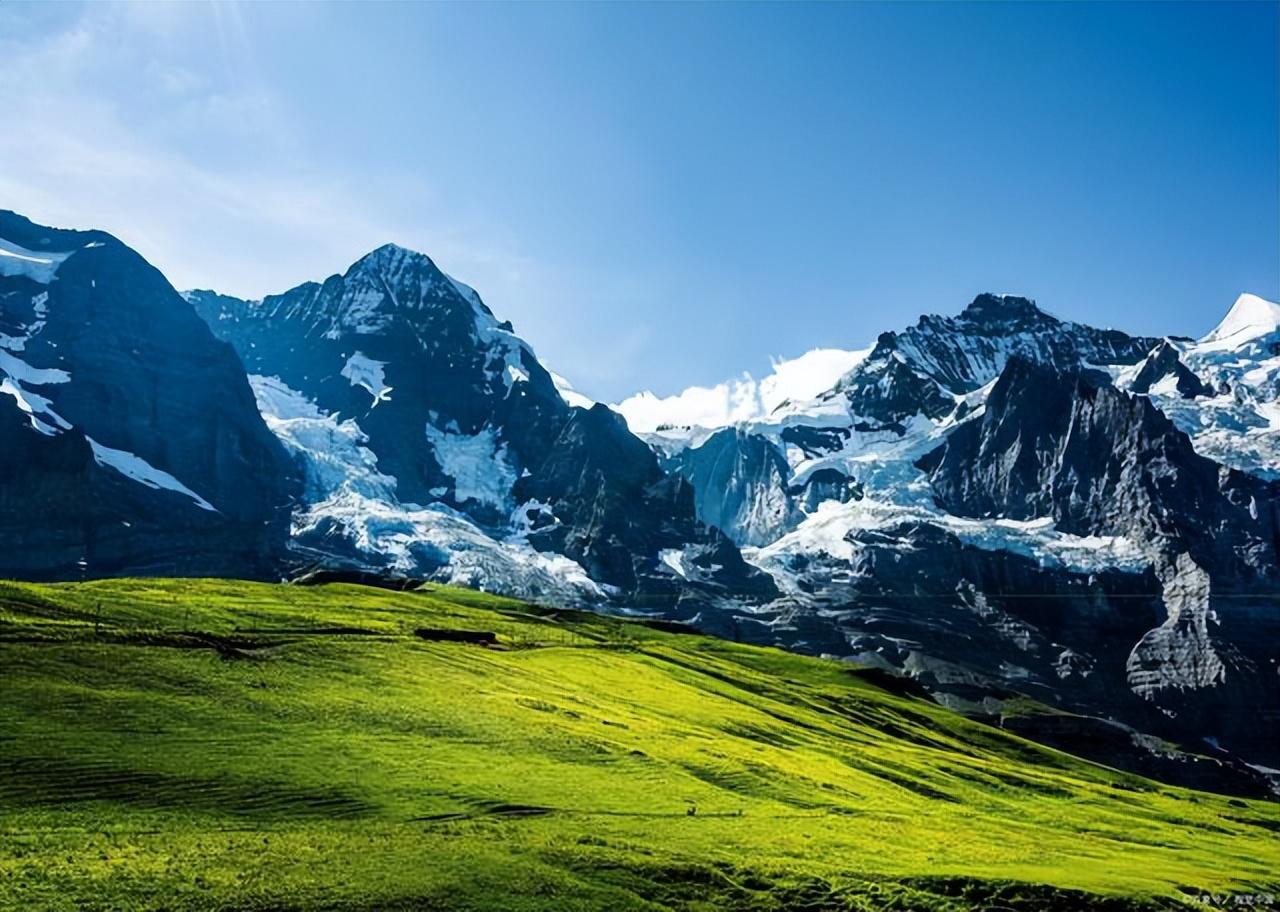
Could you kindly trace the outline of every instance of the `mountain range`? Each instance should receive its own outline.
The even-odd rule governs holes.
[[[781,367],[722,416],[690,422],[687,398],[635,397],[612,408],[578,395],[468,286],[448,276],[428,256],[387,244],[335,275],[251,302],[210,291],[177,292],[160,272],[110,234],[43,228],[12,212],[0,216],[0,576],[43,581],[156,574],[277,579],[340,573],[454,582],[538,601],[683,621],[718,635],[881,667],[948,706],[1053,744],[1166,779],[1265,793],[1280,759],[1280,496],[1280,306],[1245,294],[1204,339],[1140,337],[1060,320],[1024,296],[980,294],[954,316],[927,315],[864,350],[823,349]]]

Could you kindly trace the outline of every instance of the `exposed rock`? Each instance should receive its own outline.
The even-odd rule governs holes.
[[[744,564],[731,541],[697,520],[691,489],[679,478],[666,475],[651,450],[627,430],[624,420],[600,404],[588,409],[569,407],[529,346],[493,315],[474,290],[448,277],[426,256],[389,245],[369,253],[343,274],[254,303],[198,291],[187,295],[214,331],[234,345],[251,373],[278,378],[292,396],[290,407],[335,425],[339,415],[351,416],[353,448],[346,459],[361,462],[346,484],[365,504],[343,503],[343,490],[318,491],[310,500],[306,516],[295,522],[298,546],[313,558],[329,553],[334,561],[378,563],[378,550],[387,546],[363,520],[372,512],[419,530],[424,524],[475,524],[464,532],[482,548],[484,535],[492,536],[495,561],[528,562],[504,543],[511,536],[541,551],[563,555],[575,563],[544,562],[546,572],[581,576],[584,583],[657,599],[674,599],[694,582],[674,580],[658,557],[663,551],[683,550],[700,570],[696,584],[749,597],[766,597],[775,592],[768,576]],[[417,547],[400,552],[398,571],[468,581],[446,573],[454,558],[450,548]],[[312,467],[327,457],[326,449],[297,443],[299,458]],[[290,417],[281,413],[272,426],[288,439]],[[428,515],[421,505],[457,512]],[[389,535],[404,537],[384,522]]]
[[[789,467],[779,450],[766,438],[733,428],[726,428],[715,433],[700,446],[682,451],[668,463],[692,485],[698,516],[702,521],[723,531],[739,545],[757,546],[774,540],[798,522],[799,512],[788,492]]]
[[[1129,395],[1080,370],[1061,371],[1015,358],[991,390],[982,417],[955,430],[942,445],[916,463],[926,472],[938,505],[957,515],[975,517],[1001,516],[1019,520],[1052,517],[1058,529],[1084,536],[1106,534],[1126,536],[1171,559],[1184,549],[1215,578],[1232,585],[1261,586],[1280,578],[1277,544],[1277,485],[1225,468],[1196,453],[1187,437],[1144,397]]]
[[[1130,387],[1134,392],[1147,393],[1164,381],[1184,399],[1191,399],[1201,396],[1213,395],[1212,389],[1206,384],[1181,361],[1178,351],[1167,341],[1162,341],[1142,364]]]
[[[155,268],[109,234],[46,229],[12,213],[0,212],[0,240],[17,250],[0,276],[0,414],[5,425],[0,474],[0,575],[47,579],[139,573],[271,576],[287,542],[290,501],[298,485],[284,450],[263,424],[236,353],[218,340]]]

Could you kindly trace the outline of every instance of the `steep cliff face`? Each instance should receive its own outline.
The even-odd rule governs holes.
[[[390,245],[371,252],[343,274],[258,301],[242,301],[199,291],[187,295],[215,332],[234,345],[260,388],[276,385],[276,394],[258,397],[271,424],[315,476],[334,450],[291,433],[290,416],[306,411],[344,440],[346,475],[313,490],[295,526],[299,548],[315,557],[333,556],[377,566],[385,553],[394,551],[397,570],[450,574],[458,549],[471,555],[477,546],[514,566],[534,566],[583,598],[601,597],[612,591],[667,597],[694,584],[677,576],[661,555],[671,551],[718,555],[694,587],[759,596],[773,591],[769,577],[743,563],[732,543],[697,520],[688,485],[663,473],[654,454],[603,406],[587,410],[568,406],[530,347],[494,316],[474,290],[444,274],[424,255]],[[465,528],[466,548],[405,546],[405,536],[437,541],[441,524]],[[370,514],[398,518],[371,529]]]
[[[1082,536],[1120,536],[1149,553],[1165,616],[1135,642],[1124,664],[1126,687],[1190,729],[1226,732],[1232,744],[1275,755],[1257,733],[1271,713],[1280,712],[1275,684],[1277,616],[1269,601],[1280,572],[1277,484],[1223,467],[1196,453],[1189,439],[1145,397],[1128,394],[1088,371],[1061,372],[1019,360],[1010,363],[992,390],[981,417],[953,432],[942,446],[920,459],[938,504],[955,515],[1023,520],[1050,516],[1058,529]]]
[[[1027,520],[1051,516],[1058,529],[1077,535],[1122,535],[1170,559],[1184,551],[1225,585],[1266,586],[1280,578],[1280,555],[1277,551],[1279,488],[1273,483],[1219,465],[1196,453],[1189,439],[1147,399],[1117,390],[1105,375],[1079,369],[1062,371],[1016,358],[1006,368],[987,399],[983,416],[950,433],[944,444],[919,460],[939,505],[955,515]]]
[[[296,484],[285,452],[263,423],[235,352],[217,339],[156,269],[109,234],[46,229],[11,213],[0,213],[0,394],[6,412],[4,470],[0,477],[0,574],[52,579],[135,572],[269,576],[287,541],[289,508]]]
[[[724,531],[739,545],[758,546],[774,540],[794,526],[801,517],[789,489],[790,469],[781,453],[768,439],[731,427],[712,434],[701,446],[681,451],[667,464],[690,482],[695,494],[695,504],[698,515],[704,522]]]

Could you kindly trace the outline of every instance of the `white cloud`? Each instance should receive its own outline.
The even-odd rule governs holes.
[[[691,426],[711,428],[764,418],[785,402],[811,399],[832,388],[840,378],[864,359],[870,350],[814,349],[795,359],[774,359],[772,374],[758,381],[748,373],[712,387],[691,387],[675,395],[661,398],[646,390],[610,407],[623,414],[633,432],[652,432],[662,425]]]
[[[279,84],[266,77],[266,41],[243,21],[258,18],[233,4],[0,5],[0,106],[6,121],[0,136],[0,208],[13,209],[41,224],[107,230],[140,252],[180,289],[208,288],[248,298],[282,292],[306,280],[322,280],[383,243],[394,242],[429,254],[448,272],[476,288],[489,306],[586,392],[600,398],[637,388],[663,364],[655,354],[664,330],[646,322],[645,302],[655,293],[654,275],[593,268],[589,260],[553,261],[535,238],[507,226],[505,212],[486,211],[450,176],[398,170],[366,156],[354,161],[326,152],[326,138],[342,126],[340,111],[319,121]],[[302,20],[317,13],[300,6],[271,8]]]

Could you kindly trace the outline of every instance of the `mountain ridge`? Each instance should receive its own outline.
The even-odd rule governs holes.
[[[126,572],[292,575],[323,568],[454,582],[553,603],[659,615],[736,639],[875,664],[925,686],[937,701],[992,719],[1016,692],[1137,732],[1123,750],[1111,737],[1107,763],[1153,763],[1161,739],[1234,751],[1261,765],[1280,766],[1264,727],[1275,702],[1264,687],[1280,624],[1264,590],[1275,575],[1275,484],[1280,474],[1280,330],[1267,324],[1272,306],[1242,296],[1217,330],[1200,340],[1137,337],[1062,320],[1023,296],[979,294],[954,316],[926,315],[863,352],[829,349],[777,365],[771,379],[743,381],[740,412],[715,405],[722,427],[661,423],[637,436],[619,412],[576,395],[472,289],[414,250],[383,244],[332,276],[253,301],[196,290],[180,296],[144,261],[106,259],[96,235],[70,232],[34,251],[40,227],[14,221],[0,256],[0,368],[4,368],[0,422],[24,443],[0,460],[0,489],[62,503],[38,544],[12,492],[8,541],[25,542],[11,576],[77,578]],[[86,281],[123,325],[188,373],[167,387],[142,370],[119,326],[105,326],[94,347],[47,347],[78,313],[62,301]],[[228,522],[226,484],[241,490],[253,533],[218,538],[224,564],[185,559],[196,533],[149,537],[127,532],[141,516],[159,528],[179,517],[208,537]],[[72,527],[112,545],[84,556],[58,539]],[[233,390],[234,421],[202,403],[211,390]],[[174,401],[187,425],[139,420],[139,405],[162,416]],[[131,563],[108,557],[124,538],[152,557]],[[37,567],[40,550],[70,557]],[[79,276],[79,264],[98,258],[100,271]],[[74,446],[80,423],[95,433]],[[197,441],[230,440],[225,452]],[[89,480],[68,484],[65,466]]]

